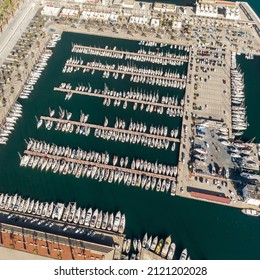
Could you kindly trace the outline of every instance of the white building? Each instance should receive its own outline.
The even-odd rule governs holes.
[[[150,22],[150,26],[153,28],[158,28],[160,25],[160,20],[156,18],[152,18]]]
[[[217,17],[218,15],[218,7],[214,5],[206,4],[199,4],[197,1],[196,6],[196,15],[201,16],[213,17]]]
[[[49,6],[47,5],[45,6],[44,6],[41,12],[42,15],[51,16],[57,17],[59,14],[61,10],[61,8]]]
[[[135,16],[131,16],[129,20],[129,23],[132,24],[141,25],[145,25],[149,23],[149,19],[148,18],[143,16],[144,17]]]
[[[172,25],[172,29],[180,29],[182,26],[182,22],[178,21],[173,21]]]
[[[172,4],[164,3],[155,2],[153,7],[154,11],[163,12],[172,13],[176,12],[176,5]]]
[[[122,7],[125,8],[129,9],[133,9],[135,1],[136,0],[123,0]]]
[[[225,10],[225,17],[228,19],[232,19],[236,20],[240,18],[240,9],[235,7],[234,8],[228,7],[226,7]]]
[[[109,19],[110,22],[117,22],[118,20],[119,15],[115,14],[110,14]]]
[[[254,185],[247,185],[243,190],[243,195],[244,201],[248,204],[259,206],[260,206],[260,187],[258,187]]]
[[[93,19],[101,21],[108,21],[108,20],[110,16],[110,14],[108,13],[97,12],[89,11],[83,11],[80,18],[84,20]]]
[[[196,15],[201,16],[205,16],[212,17],[221,16],[226,18],[235,20],[240,18],[240,10],[237,2],[226,1],[216,0],[197,0],[196,5]],[[220,11],[220,13],[217,12]]]
[[[123,4],[123,0],[113,0],[112,5],[112,6],[117,8],[121,8]]]
[[[60,14],[61,17],[77,17],[79,14],[79,10],[71,9],[63,8]]]
[[[134,1],[134,10],[138,10],[145,11],[151,12],[150,11],[152,8],[152,3],[148,2],[136,1]]]

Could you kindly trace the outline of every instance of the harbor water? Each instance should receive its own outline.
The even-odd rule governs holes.
[[[65,94],[53,91],[53,87],[58,86],[63,82],[69,82],[74,86],[91,84],[92,88],[104,89],[104,82],[111,89],[120,90],[141,87],[140,84],[130,83],[128,76],[123,79],[102,79],[102,74],[96,70],[94,75],[80,71],[72,74],[62,74],[62,69],[69,56],[80,57],[85,61],[106,61],[110,63],[111,59],[87,56],[83,54],[71,54],[72,43],[104,47],[107,45],[111,47],[115,46],[119,49],[135,51],[140,47],[137,42],[69,33],[65,33],[55,49],[53,55],[29,99],[20,102],[23,106],[23,114],[9,140],[7,145],[0,147],[0,158],[1,162],[0,177],[1,182],[0,192],[18,193],[24,197],[29,196],[42,201],[58,201],[66,203],[77,201],[79,206],[97,208],[114,213],[119,210],[126,214],[126,235],[131,238],[142,238],[145,232],[164,238],[170,234],[177,245],[177,258],[182,250],[187,247],[192,259],[259,259],[260,246],[258,240],[260,232],[260,227],[258,218],[246,216],[238,209],[174,197],[169,194],[116,184],[100,183],[95,180],[84,178],[77,179],[71,175],[64,176],[29,168],[20,168],[18,152],[22,154],[26,147],[25,139],[31,138],[61,145],[101,152],[108,151],[110,155],[126,156],[130,158],[141,158],[153,162],[158,161],[166,164],[177,165],[178,149],[174,152],[154,149],[126,143],[107,141],[95,138],[92,131],[88,138],[81,135],[67,134],[53,130],[47,131],[43,126],[37,131],[35,116],[48,115],[50,107],[57,110],[59,106],[72,112],[72,120],[79,120],[80,110],[89,114],[89,123],[103,124],[104,116],[108,117],[110,127],[114,124],[116,116],[129,122],[131,118],[135,121],[140,121],[156,125],[166,124],[170,129],[181,126],[181,119],[137,110],[133,112],[132,105],[125,110],[121,107],[113,107],[112,102],[109,107],[102,106],[103,98],[74,95],[69,102],[64,100]],[[250,126],[245,135],[248,139],[256,136],[259,142],[260,133],[257,129],[257,122],[254,118],[257,114],[257,79],[260,71],[258,59],[245,61],[241,58],[241,67],[245,73],[247,101],[247,107]],[[158,88],[142,85],[143,90],[159,90],[161,95],[179,96],[179,101],[183,95],[183,90],[166,88]],[[186,66],[178,67],[178,72],[182,73],[186,71]]]

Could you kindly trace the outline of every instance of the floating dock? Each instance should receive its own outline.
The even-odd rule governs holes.
[[[183,106],[173,105],[160,103],[148,101],[132,99],[129,98],[119,97],[107,95],[100,93],[101,94],[91,92],[81,91],[77,90],[54,87],[54,89],[52,90],[56,91],[63,92],[67,94],[69,93],[74,94],[78,94],[82,95],[91,96],[102,98],[106,98],[116,100],[125,101],[139,104],[150,105],[158,107],[168,108],[175,109],[183,109]]]
[[[71,67],[80,68],[88,70],[96,70],[106,72],[104,71],[109,72],[121,74],[136,76],[142,77],[155,79],[162,80],[181,82],[185,82],[186,80],[186,78],[179,78],[169,77],[157,75],[153,75],[142,73],[135,72],[123,70],[115,69],[104,68],[97,66],[87,65],[77,64],[66,62],[65,65],[67,67]]]
[[[176,178],[175,178],[171,176],[163,175],[145,171],[141,171],[133,169],[126,168],[117,166],[99,163],[91,162],[92,161],[81,160],[60,156],[48,154],[37,152],[26,150],[25,149],[24,153],[29,155],[42,157],[51,158],[59,161],[60,160],[65,160],[68,162],[72,162],[81,164],[86,165],[90,165],[112,170],[116,170],[135,174],[140,175],[144,175],[153,177],[159,179],[167,179],[171,181],[176,181]]]
[[[120,133],[133,134],[131,135],[143,136],[151,138],[163,140],[167,140],[171,142],[178,142],[179,144],[180,140],[177,138],[175,138],[157,135],[147,133],[132,131],[124,129],[115,128],[106,126],[96,125],[97,124],[84,123],[76,121],[68,120],[57,118],[50,117],[46,116],[41,116],[40,119],[48,121],[51,121],[58,122],[66,124],[70,123],[70,124],[79,126],[84,127],[89,127],[91,128],[104,130],[111,131],[116,131]]]
[[[188,62],[188,59],[175,57],[161,56],[154,54],[146,54],[133,52],[118,50],[104,48],[88,46],[78,45],[74,44],[76,45],[73,45],[72,52],[77,52],[78,49],[81,49],[89,51],[94,51],[110,53],[112,56],[116,54],[121,55],[128,55],[132,57],[133,56],[150,58],[151,59],[161,59],[165,60],[174,61]]]

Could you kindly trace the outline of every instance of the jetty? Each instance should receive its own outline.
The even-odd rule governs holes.
[[[52,90],[56,91],[63,92],[67,94],[78,94],[82,95],[91,96],[102,98],[107,98],[115,100],[125,101],[134,103],[147,105],[159,107],[175,109],[181,109],[184,107],[182,106],[167,104],[165,104],[156,102],[140,100],[122,97],[107,95],[100,93],[89,92],[77,90],[62,88],[58,87],[54,87],[54,89]]]
[[[129,70],[124,70],[107,68],[101,67],[107,65],[94,65],[90,63],[87,64],[89,65],[85,65],[76,63],[66,62],[65,65],[67,67],[71,67],[80,69],[81,68],[89,71],[90,70],[94,70],[103,71],[120,74],[130,75],[139,77],[144,78],[157,79],[163,81],[171,81],[182,82],[186,81],[186,78],[182,78],[168,77],[159,75],[155,75],[143,73],[136,72]],[[117,67],[120,68],[124,65],[122,65]]]
[[[166,55],[163,54],[158,51],[152,54],[140,52],[136,53],[137,52],[132,52],[113,49],[103,48],[100,47],[86,46],[75,44],[74,43],[72,50],[72,52],[88,54],[92,54],[96,55],[100,54],[102,56],[112,57],[124,59],[136,57],[140,59],[149,60],[147,59],[155,60],[153,59],[158,59],[162,61],[172,61],[176,62],[177,61],[184,62],[188,62],[188,58],[182,58],[182,56],[178,57],[179,56],[173,57],[172,57],[166,54]]]
[[[117,131],[115,132],[130,134],[139,136],[143,136],[156,139],[167,140],[171,142],[178,142],[179,144],[180,140],[177,138],[168,137],[166,136],[156,135],[148,133],[133,131],[120,128],[117,128],[99,125],[89,123],[85,123],[77,121],[68,120],[57,118],[45,116],[41,116],[40,119],[47,121],[51,121],[58,122],[65,124],[71,123],[69,124],[74,125],[75,125],[88,128],[100,129],[110,131]]]
[[[72,158],[70,158],[62,156],[47,154],[44,153],[27,150],[26,149],[23,153],[28,155],[41,157],[45,157],[49,159],[51,158],[58,161],[62,160],[66,160],[68,162],[72,162],[85,165],[89,165],[107,169],[112,170],[114,170],[126,172],[138,175],[144,175],[154,177],[158,179],[167,179],[171,181],[177,181],[174,177],[145,171],[139,171],[139,170],[122,167],[106,164],[102,163],[98,163],[85,160],[80,160]]]

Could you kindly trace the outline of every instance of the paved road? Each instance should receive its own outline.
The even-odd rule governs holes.
[[[4,29],[2,33],[0,33],[0,67],[20,37],[21,35],[25,30],[32,19],[35,15],[39,7],[32,1],[26,0],[24,3],[17,12],[16,12],[14,17]]]
[[[256,23],[254,24],[253,25],[253,26],[255,29],[259,37],[260,37],[260,20],[259,18],[253,10],[248,3],[243,3],[243,2],[239,4],[240,7],[243,11],[249,20],[253,21]]]

